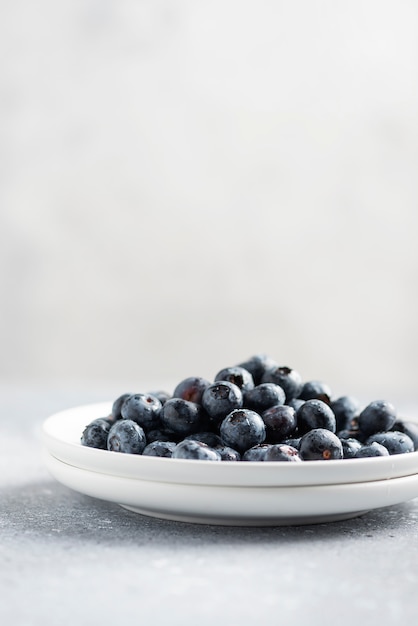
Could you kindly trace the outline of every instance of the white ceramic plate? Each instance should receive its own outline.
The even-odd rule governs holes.
[[[209,524],[253,526],[294,525],[330,522],[352,518],[370,510],[396,504],[418,496],[418,474],[397,478],[367,482],[310,486],[243,486],[173,483],[125,477],[92,471],[65,463],[45,451],[45,462],[51,474],[60,482],[70,488],[87,495],[117,503],[132,511],[150,516],[174,520]]]
[[[282,487],[336,485],[383,480],[418,474],[418,452],[387,457],[329,461],[309,461],[298,464],[271,462],[267,463],[257,462],[246,463],[226,462],[216,463],[212,462],[151,457],[119,453],[89,448],[80,444],[80,438],[85,426],[95,418],[107,416],[111,409],[111,402],[78,407],[60,412],[47,419],[43,426],[43,443],[49,453],[63,462],[79,468],[113,476],[184,485],[203,485],[241,487]]]

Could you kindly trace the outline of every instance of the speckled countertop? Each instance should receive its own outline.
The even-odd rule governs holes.
[[[69,490],[52,479],[41,462],[40,429],[43,419],[57,410],[83,403],[113,398],[114,392],[104,395],[103,389],[72,391],[4,386],[0,388],[1,433],[0,450],[0,624],[16,626],[115,624],[264,624],[350,624],[369,615],[373,623],[386,624],[416,623],[418,608],[418,499],[374,512],[350,521],[293,528],[235,528],[188,524],[148,518],[126,511],[116,505],[90,498]]]

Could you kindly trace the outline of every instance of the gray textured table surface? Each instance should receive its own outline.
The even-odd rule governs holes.
[[[148,518],[128,512],[115,505],[75,493],[55,482],[43,467],[40,451],[40,426],[45,417],[58,410],[86,402],[106,400],[115,396],[112,390],[104,395],[103,390],[71,392],[3,387],[0,391],[1,429],[0,454],[0,624],[9,625],[172,624],[303,624],[337,623],[342,626],[364,618],[382,624],[416,623],[418,611],[418,499],[403,504],[372,512],[351,521],[294,528],[237,528],[194,525]]]

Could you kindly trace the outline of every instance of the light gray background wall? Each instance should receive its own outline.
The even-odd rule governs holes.
[[[172,0],[8,1],[0,4],[0,260],[1,321],[0,328],[0,378],[49,382],[110,380],[140,387],[147,381],[177,380],[193,373],[211,377],[221,368],[262,350],[282,363],[299,369],[304,378],[325,378],[338,393],[353,392],[378,397],[417,396],[418,72],[418,4],[408,0],[296,1]]]

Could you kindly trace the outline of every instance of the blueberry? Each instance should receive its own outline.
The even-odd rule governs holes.
[[[336,420],[336,431],[350,429],[352,420],[354,419],[357,414],[359,407],[358,402],[353,398],[349,396],[342,396],[331,402],[331,409],[333,410]]]
[[[267,444],[263,443],[254,446],[245,451],[242,457],[242,461],[255,462],[262,462],[265,460],[265,456],[267,451],[273,444]]]
[[[313,429],[326,429],[334,433],[336,430],[336,420],[332,410],[328,405],[320,400],[312,399],[313,400],[308,400],[297,410],[297,420],[298,430],[301,435]]]
[[[404,433],[410,437],[414,444],[414,448],[416,452],[418,449],[418,423],[409,421],[403,419],[399,419],[394,423],[393,430],[395,430]]]
[[[392,404],[380,400],[372,402],[365,407],[358,417],[358,421],[359,429],[366,435],[371,435],[376,433],[389,431],[393,426],[396,420],[396,411]]]
[[[264,457],[265,462],[271,461],[286,462],[301,462],[302,460],[300,457],[297,449],[291,446],[284,444],[273,444],[266,451]]]
[[[219,435],[212,432],[200,432],[193,434],[189,435],[184,438],[188,440],[190,439],[204,443],[209,446],[214,448],[217,446],[222,445],[222,441]]]
[[[173,398],[165,402],[160,413],[160,419],[163,427],[171,430],[183,436],[198,432],[201,427],[203,418],[201,407],[193,402],[188,401],[181,398]]]
[[[270,408],[263,412],[261,416],[266,428],[266,441],[270,443],[278,443],[283,442],[284,439],[290,436],[296,431],[297,421],[295,410],[291,407],[286,405],[277,405]]]
[[[116,420],[122,419],[121,410],[122,406],[124,403],[132,394],[128,393],[125,393],[120,396],[114,401],[112,406],[111,415],[113,419],[113,421],[118,421]]]
[[[287,402],[286,401],[286,405],[292,407],[296,412],[305,402],[306,401],[299,398],[293,398]]]
[[[237,450],[241,453],[255,445],[262,443],[265,439],[266,433],[266,429],[263,420],[259,414],[248,409],[235,409],[223,420],[220,426],[220,434],[222,439],[225,444]]]
[[[290,438],[284,439],[281,443],[291,446],[299,450],[300,445],[301,437],[292,437]]]
[[[176,443],[171,441],[154,441],[145,446],[142,455],[145,456],[167,457],[171,457],[173,451],[176,446]]]
[[[337,435],[341,440],[354,439],[358,440],[361,443],[365,443],[367,436],[366,436],[358,429],[355,428],[351,429],[341,430],[336,433]]]
[[[107,439],[109,431],[111,427],[111,422],[106,418],[97,418],[88,424],[83,431],[81,438],[81,444],[84,446],[100,449],[107,449]]]
[[[116,452],[136,454],[141,454],[146,446],[146,437],[143,429],[135,421],[127,419],[123,419],[116,422],[110,429],[107,442],[107,446],[108,450]]]
[[[244,403],[245,407],[254,410],[259,413],[261,413],[271,407],[278,405],[283,405],[285,401],[285,393],[281,387],[273,383],[263,383],[246,392],[244,395]]]
[[[216,374],[215,378],[215,382],[222,381],[227,381],[232,383],[238,386],[241,390],[244,393],[254,388],[254,383],[253,378],[250,372],[242,367],[237,366],[235,367],[231,367],[225,368],[221,370]]]
[[[376,442],[384,446],[388,451],[390,455],[395,455],[397,454],[414,452],[414,444],[412,439],[407,434],[396,431],[391,431],[389,432],[383,432],[374,434],[368,438],[366,443],[368,444]]]
[[[221,461],[221,456],[217,451],[203,443],[193,440],[184,440],[175,446],[172,454],[172,458],[183,459],[207,460],[210,461]]]
[[[202,399],[202,405],[211,419],[217,424],[229,414],[232,410],[243,407],[243,394],[238,386],[228,381],[221,382],[216,382],[212,384],[204,391]]]
[[[238,367],[241,367],[249,371],[253,378],[254,384],[257,385],[261,383],[261,380],[266,371],[273,369],[278,367],[277,363],[272,359],[266,355],[262,354],[258,354],[253,356],[245,362],[238,364]]]
[[[376,442],[371,442],[373,443],[363,445],[357,450],[355,454],[355,458],[362,458],[382,456],[389,456],[389,453],[386,447]]]
[[[311,430],[302,436],[300,444],[299,453],[303,460],[326,460],[343,459],[343,453],[342,444],[340,440],[334,433],[327,429],[321,428],[317,428],[312,430]]]
[[[160,400],[150,394],[144,394],[140,393],[131,395],[123,404],[121,410],[122,419],[132,420],[145,429],[150,430],[159,426],[159,416],[162,406]]]
[[[202,397],[205,390],[210,384],[209,380],[199,377],[188,377],[180,382],[176,387],[173,393],[173,397],[177,398],[181,398],[185,400],[199,404],[201,403]]]
[[[357,452],[362,448],[362,443],[354,438],[350,437],[346,439],[341,439],[341,441],[343,452],[343,458],[346,459],[355,457]]]
[[[155,428],[157,429],[147,430],[146,433],[147,442],[151,443],[154,441],[173,441],[177,443],[182,439],[181,435],[169,429],[161,428]]]
[[[213,448],[220,454],[222,462],[223,461],[240,461],[241,457],[240,453],[236,450],[228,446],[222,445],[218,445]]]
[[[308,381],[303,384],[301,391],[298,397],[303,400],[317,399],[321,400],[327,404],[330,404],[331,400],[331,391],[329,387],[325,383],[318,381]]]
[[[297,371],[287,367],[276,367],[265,372],[261,382],[265,383],[267,382],[276,384],[283,388],[286,396],[286,402],[294,398],[298,397],[302,389],[302,382],[300,374]]]
[[[160,401],[162,405],[169,399],[172,397],[167,391],[161,390],[157,390],[155,391],[151,391],[146,395],[150,395],[156,398]]]

